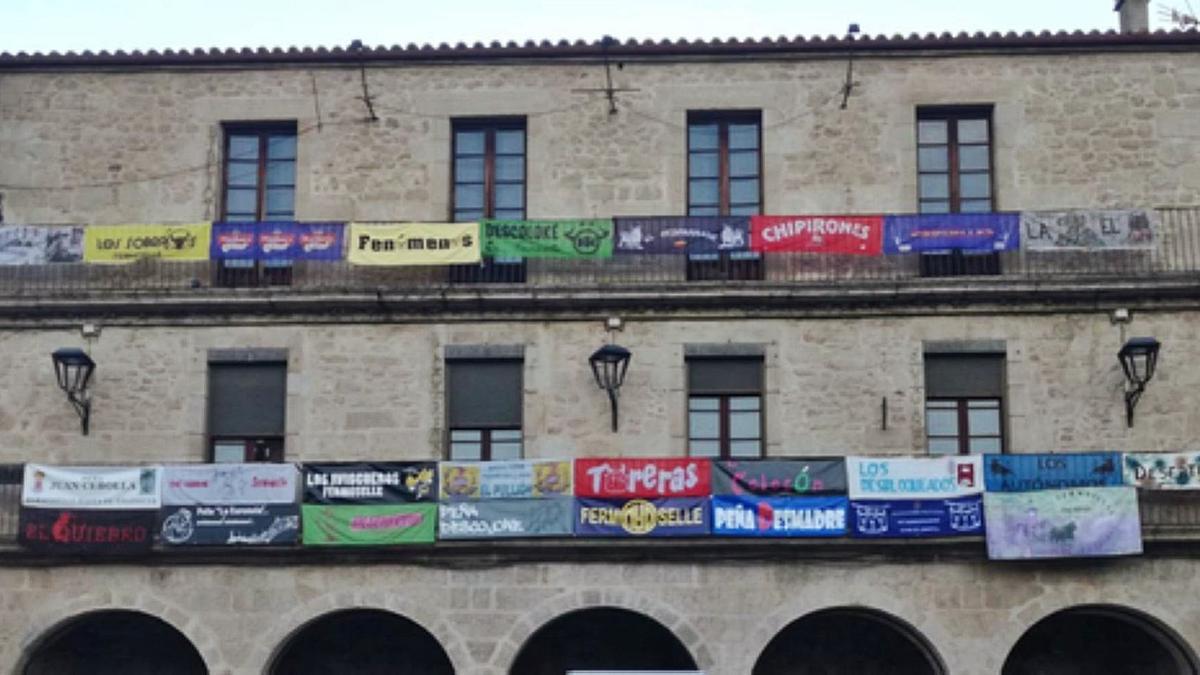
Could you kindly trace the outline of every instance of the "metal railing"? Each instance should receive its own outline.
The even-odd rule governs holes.
[[[32,297],[94,293],[207,293],[237,289],[268,289],[274,292],[309,293],[393,291],[502,286],[508,288],[683,287],[709,285],[753,286],[761,284],[811,286],[898,283],[926,278],[964,277],[994,280],[1046,280],[1078,278],[1125,280],[1200,278],[1200,208],[1160,209],[1156,247],[1142,250],[1084,250],[1042,251],[1021,250],[979,255],[901,255],[872,257],[795,253],[735,254],[707,258],[676,255],[622,255],[600,260],[571,260],[531,259],[518,263],[488,261],[479,265],[439,267],[363,267],[341,262],[297,262],[290,267],[226,268],[219,262],[166,262],[150,259],[122,265],[76,264],[0,266],[0,297]]]

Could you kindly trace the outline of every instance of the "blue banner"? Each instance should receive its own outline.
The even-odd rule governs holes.
[[[750,250],[750,219],[746,217],[699,217],[667,216],[663,217],[623,217],[614,219],[616,235],[614,254],[692,254]]]
[[[916,252],[946,252],[952,250],[975,251],[1005,251],[1018,249],[1020,240],[1020,216],[1016,213],[955,213],[949,214],[891,215],[885,217],[884,254],[894,254]]]
[[[711,532],[709,503],[706,497],[677,497],[671,498],[616,500],[582,498],[576,499],[575,514],[575,534],[581,536],[616,537],[646,537],[705,536]]]
[[[984,535],[984,524],[982,494],[948,499],[916,500],[852,501],[849,508],[852,536],[864,538],[904,538]]]
[[[1086,487],[1118,486],[1123,484],[1123,478],[1120,454],[1115,452],[1093,453],[1031,454],[989,454],[984,456],[985,487],[988,492],[1009,492]]]
[[[845,496],[825,497],[780,497],[714,496],[712,500],[713,534],[727,536],[768,537],[839,537],[846,533],[846,519],[848,500]]]
[[[218,260],[317,260],[334,261],[343,259],[344,223],[259,222],[255,223],[217,223],[213,224],[210,248],[210,258]]]

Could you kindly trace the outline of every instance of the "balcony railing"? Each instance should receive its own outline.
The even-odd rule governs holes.
[[[485,263],[477,266],[421,267],[364,267],[342,262],[301,261],[288,268],[224,269],[219,262],[166,262],[148,259],[122,265],[53,264],[0,267],[0,297],[36,297],[90,293],[209,293],[243,289],[298,293],[370,292],[495,287],[518,288],[677,287],[781,285],[810,286],[899,283],[934,277],[1032,281],[1081,278],[1120,281],[1156,279],[1200,279],[1200,208],[1160,209],[1156,247],[1148,250],[1119,250],[1009,251],[996,254],[931,256],[915,254],[872,257],[795,253],[765,253],[758,257],[691,258],[681,255],[624,255],[598,260],[529,259],[521,263]]]

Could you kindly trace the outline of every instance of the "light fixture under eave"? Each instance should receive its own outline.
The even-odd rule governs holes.
[[[612,414],[612,429],[615,433],[618,429],[618,392],[623,383],[631,355],[629,350],[614,344],[607,344],[597,350],[588,358],[598,387],[606,391],[610,399]]]
[[[1127,417],[1127,426],[1132,428],[1135,407],[1146,386],[1154,375],[1161,344],[1158,340],[1152,337],[1129,338],[1118,352],[1118,358],[1126,379],[1126,385],[1124,394]]]
[[[51,353],[59,387],[67,394],[67,398],[81,418],[82,434],[88,436],[90,416],[90,392],[88,388],[91,377],[95,369],[95,363],[87,353],[77,348],[61,348]]]

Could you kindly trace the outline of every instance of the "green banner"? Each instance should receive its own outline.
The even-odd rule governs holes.
[[[613,246],[613,223],[611,219],[595,219],[591,220],[534,220],[524,221],[502,220],[485,220],[480,223],[484,256],[499,257],[568,258],[607,258],[612,256]]]
[[[422,504],[368,505],[302,505],[302,543],[307,546],[381,546],[420,543],[433,543],[437,518],[437,504]]]

